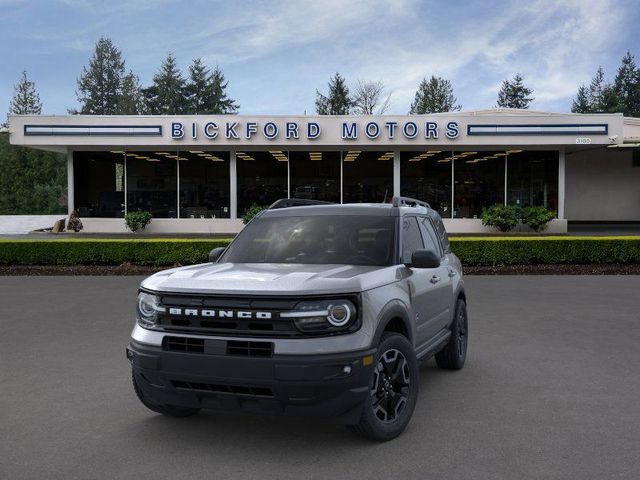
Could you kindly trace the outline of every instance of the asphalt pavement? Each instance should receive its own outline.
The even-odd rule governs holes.
[[[466,367],[460,372],[439,371],[432,360],[422,367],[419,400],[412,422],[401,438],[379,445],[360,438],[325,420],[205,414],[186,419],[166,418],[144,409],[133,393],[125,350],[132,324],[138,277],[0,277],[0,479],[129,479],[133,478],[388,479],[637,479],[640,475],[640,276],[494,276],[467,278],[470,321],[470,344]]]

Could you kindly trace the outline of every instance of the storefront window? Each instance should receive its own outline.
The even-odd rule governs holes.
[[[236,152],[237,189],[237,212],[239,219],[252,204],[267,206],[279,199],[288,197],[288,159],[287,152],[277,151],[270,152],[266,151],[256,152]]]
[[[290,152],[290,192],[292,198],[302,198],[340,203],[340,152],[333,152],[319,151],[317,152]]]
[[[543,206],[557,212],[558,200],[558,171],[559,155],[557,151],[531,151],[509,150],[507,171],[508,185],[507,204],[516,204],[522,206]]]
[[[93,217],[122,218],[124,214],[124,152],[74,152],[73,156],[74,162],[74,192],[75,208],[78,212],[80,217]]]
[[[401,152],[401,195],[418,199],[429,203],[431,207],[437,210],[442,217],[451,218],[451,152],[435,150],[424,150],[426,151]]]
[[[131,152],[127,151],[127,204],[128,211],[146,210],[150,212],[154,218],[177,218],[177,164],[178,154],[173,152]]]
[[[393,196],[393,152],[385,151],[349,151],[343,153],[343,203],[376,203],[385,202]]]
[[[199,151],[178,152],[180,204],[180,218],[230,218],[230,188],[229,165],[229,152],[221,152]]]
[[[454,152],[454,218],[480,218],[483,208],[496,204],[504,204],[504,178],[505,152],[477,151],[467,151],[463,152]]]

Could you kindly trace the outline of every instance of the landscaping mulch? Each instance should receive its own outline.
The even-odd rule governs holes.
[[[519,265],[497,266],[464,266],[464,275],[640,275],[640,264],[592,264],[580,265],[549,264],[545,265]],[[50,266],[36,265],[0,266],[0,276],[35,276],[78,275],[97,276],[120,275],[135,275],[146,276],[171,267],[145,266],[125,264],[117,266],[85,265],[69,266]]]

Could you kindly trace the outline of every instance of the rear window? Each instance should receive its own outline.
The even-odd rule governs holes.
[[[241,232],[227,249],[220,262],[245,263],[290,263],[313,264],[339,264],[385,266],[392,265],[394,261],[395,229],[396,217],[376,216],[346,216],[312,215],[304,217],[259,217],[250,222]]]

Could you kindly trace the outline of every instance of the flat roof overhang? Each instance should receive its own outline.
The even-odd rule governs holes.
[[[628,128],[635,128],[636,124],[627,126],[627,120],[620,114],[555,114],[536,112],[490,110],[481,112],[453,112],[429,115],[335,116],[249,116],[245,115],[151,116],[96,116],[76,115],[54,116],[9,116],[11,144],[61,152],[76,150],[135,149],[139,150],[160,148],[175,150],[197,149],[218,150],[395,150],[476,148],[481,149],[519,147],[534,149],[622,144]]]

